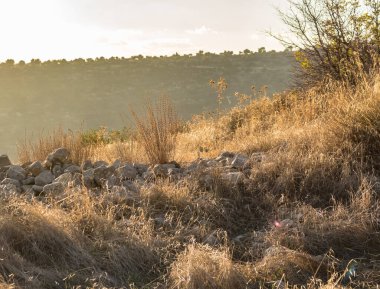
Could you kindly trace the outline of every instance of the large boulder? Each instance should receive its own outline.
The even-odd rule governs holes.
[[[39,186],[43,186],[42,187],[48,184],[52,183],[55,178],[53,174],[50,171],[46,170],[42,172],[35,178],[35,185]]]
[[[6,173],[6,177],[9,178],[14,179],[20,181],[24,180],[26,178],[27,174],[26,170],[20,166],[16,165],[11,165],[7,171]]]

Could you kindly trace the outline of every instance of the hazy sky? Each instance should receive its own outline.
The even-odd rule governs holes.
[[[159,55],[170,55],[174,53],[194,53],[200,50],[215,52],[230,50],[237,52],[246,49],[257,50],[258,47],[265,46],[269,49],[284,49],[278,42],[265,34],[267,30],[281,31],[282,25],[274,7],[287,7],[285,0],[142,0],[0,0],[0,11],[2,11],[0,19],[0,61],[10,58],[17,60],[24,59],[39,58],[43,60],[64,58],[68,59],[104,56]]]

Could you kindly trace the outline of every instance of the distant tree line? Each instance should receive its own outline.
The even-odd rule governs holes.
[[[151,56],[137,55],[129,57],[118,57],[116,56],[108,58],[103,57],[89,58],[79,58],[72,60],[61,59],[42,61],[37,58],[32,59],[28,62],[21,60],[16,63],[16,61],[12,59],[8,59],[5,61],[0,63],[1,66],[23,66],[28,65],[32,66],[47,65],[51,64],[54,65],[77,64],[96,63],[108,62],[129,61],[154,60],[166,60],[175,59],[180,57],[185,58],[203,57],[222,56],[233,56],[242,55],[251,56],[257,54],[266,54],[281,53],[274,50],[267,51],[265,47],[261,47],[255,52],[249,49],[245,49],[236,53],[234,51],[230,51],[226,50],[222,52],[218,53],[199,51],[194,54],[185,54],[181,55],[178,53],[168,56]],[[282,52],[288,52],[292,51],[291,46],[289,46]]]

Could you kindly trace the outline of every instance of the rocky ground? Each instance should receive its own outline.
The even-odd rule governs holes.
[[[232,186],[236,186],[241,183],[248,182],[252,167],[255,162],[260,162],[266,155],[258,153],[250,157],[230,152],[224,152],[216,158],[208,159],[199,159],[191,163],[182,166],[175,161],[165,164],[150,165],[134,163],[124,163],[117,159],[112,165],[104,161],[92,162],[88,160],[79,165],[73,164],[70,159],[70,152],[64,148],[59,148],[50,154],[44,162],[37,161],[18,165],[12,164],[6,155],[0,156],[0,189],[4,194],[15,193],[30,195],[32,197],[42,197],[47,194],[63,194],[67,188],[86,188],[93,193],[117,194],[121,198],[138,193],[140,188],[154,182],[157,178],[163,178],[173,182],[181,182],[189,178],[196,176],[200,184],[206,188],[212,186],[216,172],[220,178]]]

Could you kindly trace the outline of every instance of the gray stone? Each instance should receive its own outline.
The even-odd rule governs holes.
[[[102,166],[108,166],[108,163],[104,161],[100,161],[102,160],[94,162],[93,167],[94,169]]]
[[[170,169],[174,169],[178,167],[174,164],[156,164],[153,168],[152,170],[155,176],[158,177],[167,177],[168,175],[168,170]]]
[[[62,183],[66,188],[69,184],[69,182],[71,182],[73,177],[71,173],[67,172],[68,173],[65,173],[56,178],[55,178],[54,182],[57,182]]]
[[[52,172],[55,178],[56,178],[62,174],[64,173],[64,172],[63,168],[61,164],[58,163],[54,165],[52,169]]]
[[[107,166],[103,165],[94,169],[94,179],[95,183],[101,186],[102,182],[102,180],[107,180],[110,176],[114,174],[115,170],[115,168],[111,166]]]
[[[94,168],[93,167],[91,160],[86,160],[82,163],[81,168],[81,170],[84,171]]]
[[[35,177],[39,175],[44,169],[43,165],[38,161],[36,161],[34,162],[28,166],[28,170],[32,175],[33,176]]]
[[[8,196],[8,197],[13,195],[18,194],[21,192],[21,188],[18,186],[13,185],[15,184],[7,183],[9,184],[0,185],[0,196]]]
[[[64,171],[64,173],[73,173],[71,174],[77,173],[81,173],[81,168],[79,166],[75,165],[71,165],[67,167]]]
[[[6,178],[2,180],[0,184],[3,185],[11,184],[17,187],[20,187],[21,185],[20,181],[16,180],[17,179]]]
[[[94,186],[95,186],[94,175],[94,169],[89,169],[83,172],[83,183],[85,187],[90,188]]]
[[[24,192],[28,194],[35,192],[33,190],[33,186],[31,185],[23,185],[21,188],[23,192]]]
[[[120,159],[115,160],[112,164],[112,166],[116,169],[120,168],[122,165],[122,163]]]
[[[29,177],[24,180],[22,182],[23,185],[34,185],[35,183],[35,177]]]
[[[118,179],[115,175],[111,175],[106,179],[101,179],[100,181],[100,185],[102,189],[108,191],[112,189],[115,186],[120,184],[120,179]]]
[[[53,152],[48,155],[47,160],[51,162],[52,163],[56,163],[58,162],[63,164],[63,163],[67,162],[68,158],[70,153],[69,152],[66,148],[58,148]]]
[[[7,155],[0,155],[0,168],[3,167],[9,166],[12,165],[12,164]]]
[[[64,193],[65,188],[62,183],[58,182],[53,182],[55,183],[48,184],[43,187],[43,192],[47,194],[56,194],[56,195]]]
[[[132,180],[136,178],[137,174],[137,170],[131,165],[127,164],[128,165],[125,165],[116,169],[117,176],[122,180],[132,179]]]
[[[46,170],[42,172],[35,178],[35,185],[40,186],[44,186],[48,184],[52,183],[55,178],[53,174],[50,171]]]
[[[27,172],[20,166],[15,165],[11,165],[7,171],[6,173],[6,177],[9,178],[14,179],[20,181],[24,180],[26,178]]]
[[[41,193],[43,190],[43,186],[33,185],[32,188],[33,191],[37,193]]]
[[[240,154],[237,154],[233,159],[231,163],[231,166],[238,169],[242,169],[246,167],[248,163],[249,159],[248,157]]]
[[[142,175],[143,173],[147,172],[148,168],[148,166],[144,164],[139,164],[135,163],[134,162],[133,167],[137,170],[138,174]]]
[[[224,158],[234,158],[235,154],[231,152],[225,151],[226,152],[222,152],[219,156],[219,157]]]
[[[108,200],[114,203],[120,203],[124,201],[134,201],[138,199],[138,194],[134,192],[130,191],[126,188],[121,186],[114,186],[109,192],[106,197]]]

